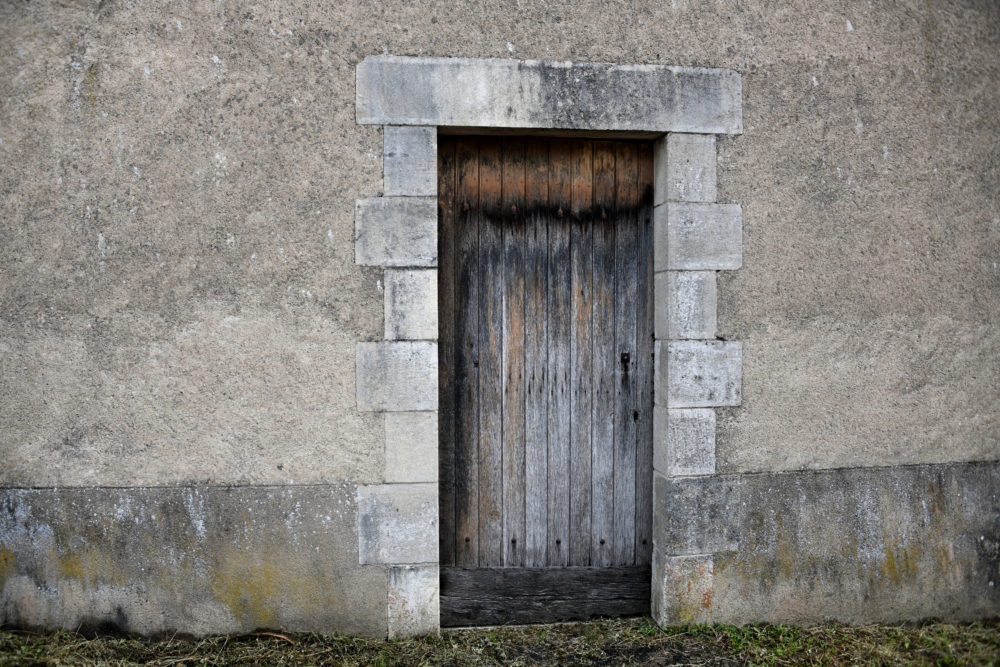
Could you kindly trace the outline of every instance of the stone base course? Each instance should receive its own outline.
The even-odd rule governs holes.
[[[732,492],[706,486],[693,494],[694,486],[706,482],[691,480],[668,507],[682,517],[694,512],[709,513],[729,531],[724,550],[712,553],[711,598],[699,598],[708,606],[691,605],[700,599],[688,592],[708,585],[695,569],[701,554],[670,558],[670,544],[685,545],[680,533],[706,530],[693,524],[654,536],[655,562],[666,580],[655,618],[661,625],[697,621],[741,624],[758,621],[805,624],[834,621],[857,624],[914,621],[935,618],[963,621],[994,617],[1000,609],[1000,491],[1000,461],[984,462],[747,474],[738,476],[738,502],[727,502],[725,512],[709,499]],[[667,585],[669,571],[680,571],[678,585]],[[690,543],[689,547],[716,546]]]
[[[0,489],[0,627],[106,631],[110,628],[147,635],[179,631],[195,635],[250,632],[262,627],[305,632],[339,632],[386,636],[386,567],[360,564],[357,537],[357,487],[352,483],[299,486],[177,487]]]

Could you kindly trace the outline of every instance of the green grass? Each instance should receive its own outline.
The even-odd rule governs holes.
[[[647,617],[587,623],[445,631],[442,635],[402,640],[379,640],[338,635],[253,633],[247,635],[153,640],[138,638],[106,637],[87,638],[68,632],[29,633],[0,630],[0,665],[64,665],[79,664],[220,665],[243,664],[307,665],[837,665],[1000,665],[1000,621],[960,625],[936,623],[915,625],[854,627],[827,625],[807,628],[785,625],[689,626],[660,629]]]

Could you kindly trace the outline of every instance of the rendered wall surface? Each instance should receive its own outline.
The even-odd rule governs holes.
[[[743,344],[742,405],[717,411],[716,469],[728,474],[838,468],[989,461],[1000,459],[1000,159],[1000,9],[992,2],[921,4],[710,2],[511,4],[400,2],[316,4],[303,2],[133,3],[104,0],[65,6],[50,2],[3,3],[0,12],[0,226],[0,496],[38,526],[60,524],[49,504],[70,490],[25,492],[22,487],[78,487],[101,503],[101,486],[190,488],[195,485],[363,485],[384,483],[384,416],[356,405],[355,344],[382,339],[382,271],[355,265],[354,201],[382,195],[382,129],[355,123],[355,68],[366,55],[381,54],[564,60],[728,68],[742,74],[743,135],[718,137],[717,202],[739,202],[743,212],[743,268],[718,275],[718,335]],[[2,531],[0,585],[8,599],[33,600],[24,582],[61,582],[62,590],[90,586],[83,570],[62,581],[40,543]],[[762,593],[746,617],[796,619],[789,601],[809,573],[782,569],[785,585]],[[198,625],[178,606],[158,625],[149,612],[129,617],[136,628],[236,628],[265,622],[252,615],[214,626]],[[386,568],[331,554],[329,564],[352,577],[386,577]],[[71,626],[87,614],[89,597],[60,611],[39,612],[36,622]],[[385,634],[384,603],[362,627],[328,616],[329,628]],[[918,514],[908,496],[896,494],[869,512],[888,521],[903,506]],[[949,607],[970,617],[998,602],[970,594]],[[713,564],[720,600],[735,608],[739,587]],[[812,553],[816,532],[794,534],[792,553]],[[64,544],[103,550],[104,543],[81,532]],[[863,618],[858,601],[835,611],[840,619]],[[357,509],[351,505],[340,529],[351,540]],[[917,580],[888,578],[895,590],[916,590]],[[919,615],[926,605],[898,606],[898,618]],[[721,563],[747,582],[760,573]],[[979,552],[960,547],[962,568]],[[271,622],[299,628],[292,613]],[[23,621],[5,607],[0,622]]]

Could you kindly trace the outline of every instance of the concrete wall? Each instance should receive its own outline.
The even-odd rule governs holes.
[[[58,486],[318,485],[327,488],[385,482],[382,414],[358,411],[355,401],[355,343],[382,338],[381,271],[354,264],[354,201],[382,193],[382,131],[355,123],[355,65],[369,54],[534,58],[723,67],[742,73],[744,135],[719,138],[718,200],[743,206],[743,269],[719,275],[719,334],[743,342],[743,405],[718,411],[717,467],[729,473],[997,460],[1000,456],[1000,332],[1000,162],[995,155],[1000,126],[1000,9],[992,2],[933,4],[693,2],[518,4],[249,2],[172,4],[95,1],[66,6],[50,2],[4,3],[0,13],[0,221],[0,449],[2,494],[37,526],[74,522],[41,514],[43,498],[16,488]],[[3,525],[2,587],[18,599],[34,599],[16,584],[60,581],[45,556]],[[5,604],[0,623],[26,619],[67,626],[86,614],[87,604],[32,617]],[[152,629],[188,623],[180,610],[161,624],[130,615],[130,627]],[[776,602],[764,597],[751,615],[777,619]],[[180,527],[153,550],[181,541]],[[266,623],[253,615],[240,621],[224,628]],[[384,617],[361,628],[384,634]],[[892,507],[871,507],[873,515],[892,517]],[[133,572],[111,552],[121,577]],[[330,628],[358,629],[331,616]],[[79,531],[94,550],[106,543]],[[920,615],[912,604],[896,616]],[[812,536],[795,537],[807,552]],[[893,591],[917,584],[900,578]]]

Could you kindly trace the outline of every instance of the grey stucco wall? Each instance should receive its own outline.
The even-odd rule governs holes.
[[[380,415],[359,413],[354,406],[354,342],[378,338],[382,317],[377,271],[354,266],[352,240],[353,200],[380,193],[381,132],[354,124],[354,69],[363,56],[374,53],[563,59],[724,67],[743,73],[745,135],[719,139],[719,200],[740,202],[744,211],[744,269],[720,277],[719,333],[745,343],[743,404],[720,415],[718,448],[720,472],[997,458],[1000,447],[997,395],[1000,294],[1000,163],[995,159],[1000,95],[1000,10],[992,3],[870,5],[846,1],[821,8],[756,3],[654,3],[491,6],[424,3],[264,3],[125,5],[112,0],[64,7],[46,3],[4,3],[0,63],[0,192],[5,241],[0,248],[0,448],[3,484],[155,484],[189,482],[287,483],[381,479]]]
[[[0,250],[0,481],[11,518],[0,526],[3,622],[74,625],[92,607],[95,619],[146,632],[179,627],[202,633],[263,626],[386,633],[386,567],[358,564],[354,506],[330,526],[316,524],[332,501],[311,490],[385,482],[382,414],[357,410],[354,344],[383,337],[381,270],[355,265],[354,202],[382,194],[382,130],[355,123],[355,66],[369,54],[531,58],[729,68],[742,74],[744,135],[718,138],[718,200],[743,206],[743,268],[718,275],[718,334],[743,343],[742,405],[718,410],[717,470],[735,473],[998,460],[1000,456],[1000,267],[1000,116],[1000,8],[989,2],[893,5],[652,2],[489,5],[428,2],[161,4],[96,0],[68,7],[49,2],[0,5],[0,219],[5,235]],[[836,485],[889,484],[868,514],[832,516],[846,535],[901,517],[918,532],[938,524],[896,480],[943,489],[958,524],[917,548],[886,542],[865,571],[825,571],[824,600],[845,599],[837,618],[891,620],[935,612],[965,619],[997,609],[996,595],[981,588],[995,569],[967,540],[996,516],[995,465],[953,468],[954,485],[931,479],[942,467],[841,478],[830,472],[748,477],[742,522],[774,533],[773,545],[737,527],[712,564],[718,619],[819,620],[822,611],[803,602],[814,569],[831,567],[816,551],[825,543],[823,503],[840,502]],[[312,508],[302,524],[285,524],[295,506],[266,488],[208,491],[216,537],[185,543],[202,519],[185,509],[183,495],[204,484],[287,485]],[[238,589],[264,560],[316,575],[325,603],[298,589]],[[946,576],[956,562],[956,593],[936,607],[919,598],[927,577]],[[141,548],[120,532],[154,512],[178,517],[166,533],[140,532]],[[169,550],[184,546],[209,560],[190,589]],[[338,616],[345,582],[360,582],[362,620]],[[230,525],[246,503],[268,506],[245,539]],[[961,504],[962,475],[973,481],[984,512]],[[17,490],[52,485],[142,487],[123,490]],[[147,549],[155,556],[156,578],[139,569]],[[80,524],[84,511],[116,519]],[[49,586],[67,605],[38,596]],[[849,536],[841,546],[846,562],[853,558]],[[954,561],[934,559],[951,544]],[[235,549],[245,561],[218,561]]]

